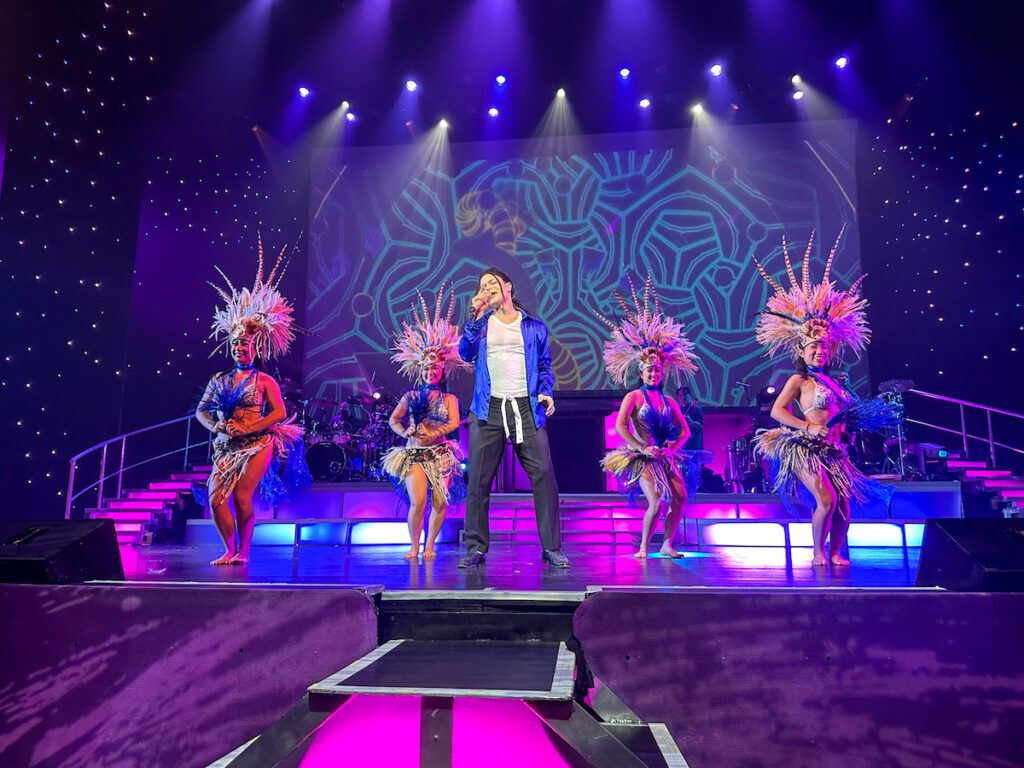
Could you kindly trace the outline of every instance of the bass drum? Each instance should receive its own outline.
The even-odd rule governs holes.
[[[340,482],[346,479],[349,474],[351,459],[344,446],[330,441],[323,441],[311,445],[306,451],[306,463],[315,482]]]

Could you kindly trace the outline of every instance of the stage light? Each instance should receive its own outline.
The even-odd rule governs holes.
[[[375,390],[372,394],[372,398],[375,400],[379,400],[382,396],[382,392],[379,390]]]
[[[566,92],[564,88],[559,88],[556,92],[556,97],[560,99],[564,99],[566,96]]]
[[[416,91],[419,85],[415,81],[410,79],[406,81],[405,86],[406,90],[410,92]]]
[[[721,64],[716,63],[710,67],[709,72],[713,77],[718,77],[723,73],[723,68]]]
[[[765,392],[769,395],[774,395],[777,391],[775,386],[771,385],[769,385],[765,388]]]
[[[638,106],[642,109],[648,109],[651,105],[651,101],[647,98],[643,98],[638,102]]]
[[[447,129],[449,126],[449,124],[447,120],[442,118],[438,123],[439,127],[443,129]]]
[[[802,90],[797,90],[792,94],[792,98],[799,101],[804,98],[805,94]]]
[[[506,75],[500,74],[495,77],[495,82],[498,86],[502,86],[506,84],[507,80]]]
[[[354,122],[356,120],[356,116],[354,113],[350,112],[346,112],[345,117],[346,121],[350,122]]]
[[[496,107],[492,107],[488,110],[487,114],[491,117],[493,118],[498,116],[499,115],[499,111]]]
[[[695,115],[699,115],[704,112],[704,108],[701,103],[697,103],[691,107],[691,112]]]
[[[301,98],[305,98],[309,97],[311,93],[310,89],[304,86],[300,86],[298,89],[298,94]]]
[[[631,70],[625,67],[619,70],[619,75],[622,80],[628,80],[631,74]]]
[[[839,56],[834,62],[834,66],[839,69],[844,69],[848,66],[849,62],[848,57],[844,56]]]
[[[799,74],[794,74],[791,79],[791,83],[796,86],[802,84],[802,79]]]

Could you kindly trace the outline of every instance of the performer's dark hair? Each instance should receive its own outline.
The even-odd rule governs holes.
[[[478,287],[485,276],[489,274],[498,278],[498,279],[511,285],[510,291],[513,305],[518,309],[527,314],[531,314],[516,298],[514,294],[514,284],[511,278],[504,272],[496,266],[490,266],[481,272],[478,278]]]

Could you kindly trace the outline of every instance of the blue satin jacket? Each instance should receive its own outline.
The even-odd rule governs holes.
[[[538,403],[538,394],[553,396],[554,377],[549,346],[549,333],[545,323],[521,310],[522,318],[521,328],[523,334],[528,391],[536,427],[541,428],[547,419],[545,408]],[[487,363],[486,337],[488,320],[491,314],[490,310],[477,321],[469,320],[465,325],[459,347],[459,354],[466,362],[475,363],[475,386],[470,410],[482,421],[487,421],[491,392],[491,381]]]

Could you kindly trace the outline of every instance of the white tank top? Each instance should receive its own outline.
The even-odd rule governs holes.
[[[529,395],[527,382],[525,352],[522,330],[522,314],[520,311],[513,322],[506,324],[501,321],[493,314],[488,318],[487,335],[487,364],[491,382],[491,396],[496,397],[524,397]]]

